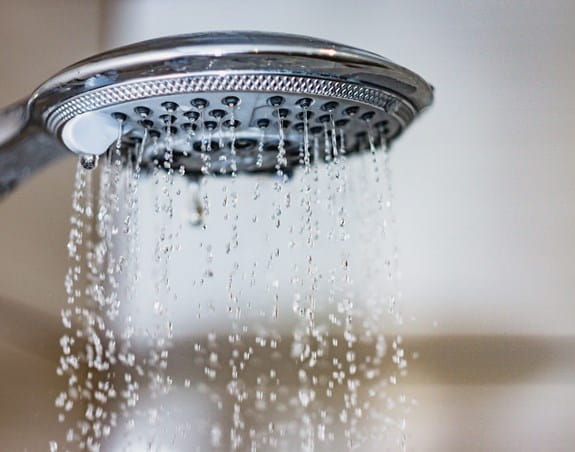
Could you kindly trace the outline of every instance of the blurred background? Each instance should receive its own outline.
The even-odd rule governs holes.
[[[408,450],[421,451],[571,451],[575,446],[575,154],[575,26],[575,3],[570,0],[511,2],[485,0],[481,2],[406,0],[401,2],[345,1],[235,2],[113,0],[0,0],[0,106],[5,106],[29,94],[40,83],[68,64],[114,46],[161,35],[223,29],[249,29],[306,34],[375,51],[421,74],[436,87],[436,102],[394,146],[392,160],[401,264],[406,348],[420,357],[411,361],[403,389],[419,403],[407,422]],[[59,353],[60,311],[65,299],[63,280],[67,266],[66,249],[75,159],[69,157],[28,180],[0,204],[0,450],[48,450],[48,441],[60,433],[52,401],[63,386],[55,373]]]

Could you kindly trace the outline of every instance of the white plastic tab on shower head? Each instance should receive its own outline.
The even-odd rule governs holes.
[[[73,118],[65,124],[62,133],[62,139],[65,145],[72,151],[78,154],[100,155],[107,151],[110,145],[117,140],[119,131],[119,122],[106,113],[96,112],[88,112],[79,115]]]

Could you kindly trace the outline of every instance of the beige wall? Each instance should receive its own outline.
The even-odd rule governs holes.
[[[64,381],[55,375],[59,350],[58,339],[60,332],[58,314],[64,298],[63,278],[67,264],[65,246],[67,234],[74,161],[69,160],[60,162],[29,181],[0,203],[0,451],[47,451],[49,439],[63,438],[63,428],[57,421],[54,406],[55,395],[63,388]],[[38,85],[61,68],[98,50],[98,29],[100,6],[98,1],[56,0],[0,0],[0,106],[15,102],[27,95]]]
[[[63,296],[62,276],[65,266],[65,245],[72,177],[71,166],[73,162],[69,160],[58,164],[20,188],[0,205],[1,219],[0,249],[2,253],[0,260],[0,295],[7,299],[27,303],[54,314]],[[30,94],[35,87],[67,65],[98,51],[98,37],[100,9],[98,1],[50,0],[26,0],[20,1],[0,0],[0,105],[6,105],[19,100]]]

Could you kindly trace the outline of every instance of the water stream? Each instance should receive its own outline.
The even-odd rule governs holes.
[[[65,279],[67,302],[62,311],[63,332],[58,370],[66,384],[56,401],[60,421],[68,427],[67,437],[51,443],[51,450],[304,450],[405,450],[406,398],[397,387],[408,368],[401,336],[389,336],[401,323],[400,300],[391,173],[384,140],[367,124],[370,149],[361,156],[348,156],[344,132],[330,116],[319,131],[311,132],[304,104],[298,169],[287,168],[281,108],[277,109],[278,126],[277,160],[273,174],[238,174],[233,104],[231,118],[189,130],[190,136],[201,140],[202,176],[191,179],[176,165],[171,137],[172,117],[165,117],[166,133],[162,140],[145,133],[129,159],[122,150],[120,120],[118,142],[100,162],[97,172],[85,170],[79,162],[76,172],[68,250],[71,263]],[[223,178],[213,167],[212,146],[231,149],[225,158],[232,172]],[[270,129],[261,128],[256,164],[260,166],[267,151],[263,143]],[[144,151],[155,154],[153,169],[142,170]]]

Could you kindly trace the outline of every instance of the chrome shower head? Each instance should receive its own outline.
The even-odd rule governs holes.
[[[213,32],[162,38],[138,43],[94,56],[67,68],[39,87],[25,104],[15,106],[0,113],[0,182],[5,190],[23,176],[20,166],[30,171],[59,152],[53,150],[59,143],[83,157],[86,168],[92,166],[99,156],[113,147],[134,159],[139,158],[143,167],[164,163],[165,154],[157,149],[169,149],[169,164],[190,175],[206,173],[225,174],[237,172],[269,171],[281,166],[287,171],[302,162],[302,149],[317,136],[318,145],[310,160],[326,157],[340,147],[347,152],[361,151],[396,138],[432,100],[432,87],[418,75],[376,54],[330,42],[301,36],[258,32]],[[35,146],[42,138],[44,150]]]

